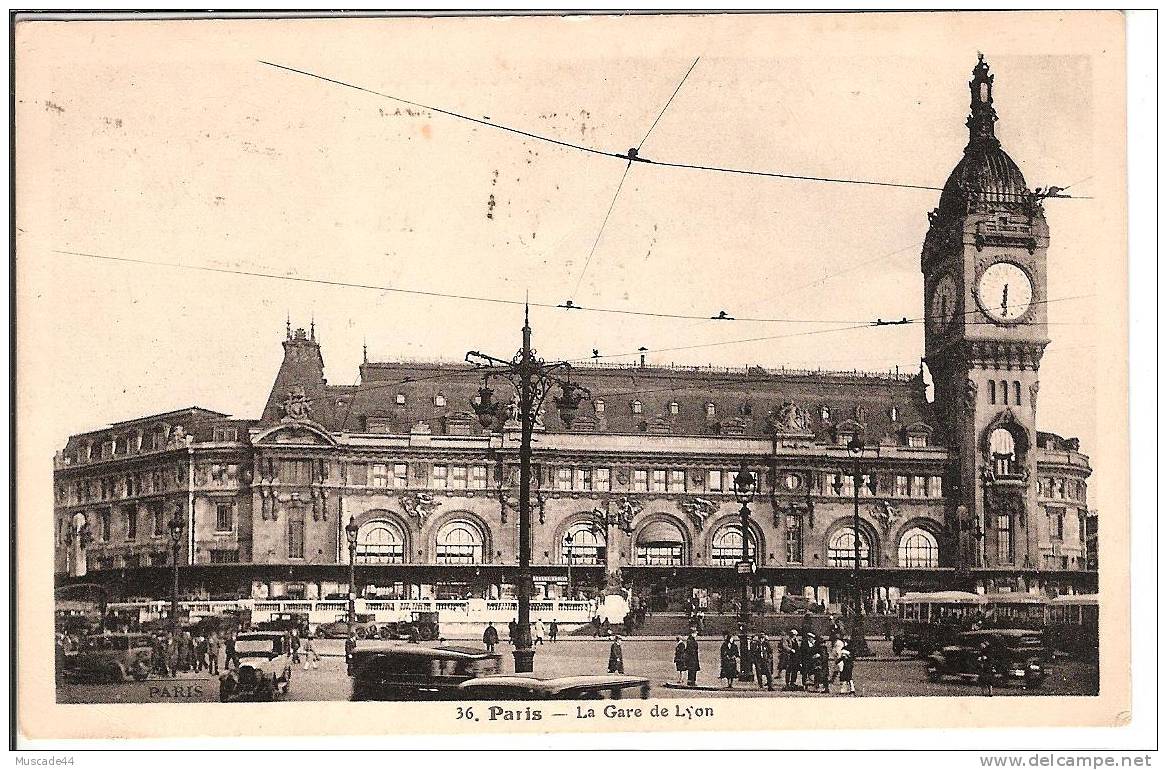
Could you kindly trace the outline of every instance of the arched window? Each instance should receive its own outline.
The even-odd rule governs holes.
[[[913,528],[905,533],[899,542],[898,555],[899,567],[939,567],[939,551],[937,541],[932,534],[921,528]]]
[[[993,460],[994,470],[997,476],[1007,476],[1016,474],[1017,462],[1014,437],[1010,431],[1004,428],[995,428],[990,436],[990,450]]]
[[[728,524],[716,532],[712,540],[712,545],[710,557],[713,564],[720,566],[732,566],[742,559],[742,532],[740,524]],[[757,551],[755,534],[751,530],[749,537],[748,551],[750,560],[755,560]]]
[[[642,402],[638,400],[634,400],[631,405],[632,413],[635,414],[642,414],[643,410]]]
[[[990,404],[996,404],[996,382],[989,379],[988,384],[988,398]]]
[[[1021,404],[1021,385],[1019,381],[1013,381],[1014,399],[1014,404],[1020,406]]]
[[[603,532],[597,527],[588,522],[580,522],[568,528],[564,533],[561,545],[561,551],[563,555],[563,562],[578,566],[598,565],[604,563],[606,556],[606,545]]]
[[[405,541],[401,530],[391,522],[383,520],[374,520],[363,525],[358,534],[356,557],[356,562],[366,564],[396,564],[404,562],[404,551]]]
[[[828,565],[836,567],[853,567],[855,563],[855,539],[854,528],[846,527],[839,530],[831,539],[828,545]],[[871,557],[868,539],[861,533],[859,539],[859,557],[861,566],[871,566]]]
[[[715,417],[716,413],[716,408],[715,404],[711,402],[707,402],[705,405],[705,413],[707,418],[711,418]]]
[[[638,535],[636,541],[636,564],[642,566],[679,566],[683,564],[684,554],[684,536],[677,526],[667,521],[655,521],[646,526]]]
[[[436,538],[436,560],[438,564],[475,564],[483,562],[484,542],[482,534],[476,526],[467,521],[457,520],[445,524],[439,531]]]
[[[594,399],[594,409],[595,413],[599,414],[604,412],[605,408],[605,402],[601,399]]]

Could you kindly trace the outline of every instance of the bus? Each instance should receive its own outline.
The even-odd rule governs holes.
[[[944,591],[929,593],[910,592],[903,595],[897,600],[897,621],[892,643],[894,654],[899,655],[905,650],[911,650],[923,657],[944,646],[953,643],[957,634],[974,628],[983,620],[985,607],[984,597],[978,594],[958,591]]]
[[[984,602],[985,626],[989,628],[1044,630],[1046,623],[1047,598],[1043,595],[1020,592],[985,593],[982,597]]]
[[[1096,658],[1099,646],[1098,609],[1098,594],[1087,594],[1085,595],[1066,595],[1053,598],[1048,602],[1047,645],[1052,649],[1082,658]]]

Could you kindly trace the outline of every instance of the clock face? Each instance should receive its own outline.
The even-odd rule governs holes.
[[[983,271],[977,285],[977,297],[984,311],[994,320],[1002,322],[1013,322],[1021,318],[1029,309],[1032,299],[1032,285],[1027,273],[1016,264],[1002,261],[993,264]]]
[[[937,284],[932,294],[929,316],[933,329],[938,331],[947,327],[956,316],[957,308],[957,289],[955,281],[951,275],[945,275]]]

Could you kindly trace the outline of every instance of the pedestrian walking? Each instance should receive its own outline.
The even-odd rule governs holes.
[[[591,622],[593,637],[599,638],[600,633],[601,623],[598,615],[594,615]]]
[[[677,673],[677,681],[680,685],[684,680],[684,675],[687,669],[686,660],[686,643],[683,637],[678,636],[676,646],[674,652],[674,663]]]
[[[293,628],[291,631],[290,636],[289,643],[292,655],[291,663],[294,665],[300,663],[300,653],[301,641],[297,630]]]
[[[304,636],[304,670],[307,671],[310,667],[318,669],[321,658],[315,648],[313,640],[313,636],[309,633]]]
[[[763,688],[763,680],[765,680],[765,686],[768,691],[773,691],[773,677],[774,655],[772,646],[765,633],[761,633],[756,637],[752,652],[752,656],[755,675],[759,689]]]
[[[737,676],[737,662],[739,654],[738,646],[733,640],[732,636],[727,632],[724,637],[720,650],[720,668],[719,677],[726,680],[728,688],[732,689]]]
[[[557,639],[559,628],[558,624],[556,619],[553,619],[549,626],[549,638],[551,642],[555,642]]]
[[[545,626],[541,618],[536,620],[534,627],[534,641],[533,646],[544,644],[545,630]]]
[[[701,668],[699,657],[699,647],[695,632],[690,632],[686,642],[686,647],[685,658],[687,677],[687,685],[691,687],[696,685],[696,677]]]
[[[978,680],[982,694],[992,698],[995,672],[988,642],[986,640],[981,646],[977,659]]]
[[[737,641],[739,652],[739,669],[741,678],[750,681],[754,680],[753,661],[753,641],[746,631],[744,625],[739,627],[738,641]]]
[[[792,691],[796,689],[799,670],[799,651],[801,643],[797,629],[791,629],[788,635],[782,639],[780,667],[784,674],[785,690]]]
[[[189,672],[193,670],[194,666],[194,641],[190,632],[185,630],[181,633],[180,640],[180,648],[179,652],[180,660],[180,667],[182,671]]]
[[[494,652],[495,648],[499,641],[498,633],[492,622],[489,622],[483,634],[483,642],[488,652]]]
[[[799,664],[800,668],[802,689],[806,690],[810,688],[813,682],[813,658],[816,647],[816,641],[814,632],[806,632],[802,638],[799,653]]]
[[[509,641],[513,646],[516,642],[517,626],[517,620],[513,620],[508,623],[508,635]]]
[[[846,646],[843,638],[832,633],[829,650],[829,667],[830,673],[829,684],[835,682],[840,672],[839,663],[841,658],[841,654]]]
[[[225,667],[229,669],[238,666],[239,660],[236,651],[236,632],[233,628],[227,632],[224,644],[225,654]]]
[[[196,672],[200,672],[209,667],[209,661],[207,660],[208,646],[206,639],[201,633],[194,638],[195,650],[195,668]]]
[[[624,670],[623,656],[620,636],[616,635],[613,639],[610,649],[608,667],[608,672],[623,674]]]
[[[207,640],[207,652],[209,673],[216,676],[219,672],[219,659],[221,643],[217,632],[211,632]]]
[[[854,660],[849,649],[843,649],[840,654],[838,666],[839,672],[840,692],[855,696],[856,692],[855,685],[853,680],[854,672]]]
[[[181,636],[177,633],[169,636],[167,642],[167,653],[168,665],[171,676],[176,677],[181,663],[182,653],[182,643]]]
[[[348,638],[346,638],[344,649],[345,653],[346,671],[351,677],[352,673],[352,660],[356,645],[356,631],[350,630]],[[497,631],[495,637],[497,642]]]

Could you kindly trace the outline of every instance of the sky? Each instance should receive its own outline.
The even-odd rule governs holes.
[[[578,144],[620,153],[636,145],[650,159],[941,187],[966,145],[970,71],[982,49],[995,75],[997,134],[1032,186],[1060,185],[1086,197],[1103,192],[1096,65],[1056,14],[1044,14],[1027,30],[1013,13],[961,17],[878,16],[606,18],[35,23],[17,29],[17,233],[18,371],[40,440],[59,450],[69,435],[116,421],[192,405],[258,418],[281,360],[286,315],[297,328],[314,320],[331,384],[355,383],[364,342],[371,360],[461,360],[468,349],[509,357],[520,344],[521,307],[114,262],[60,253],[72,252],[466,295],[666,313],[792,319],[783,323],[683,320],[534,308],[534,345],[544,358],[632,361],[642,345],[652,363],[915,371],[923,351],[922,324],[839,330],[874,320],[923,315],[919,254],[937,191],[750,177],[634,164],[597,240],[625,164],[266,66],[264,60]],[[1114,228],[1112,208],[1095,199],[1048,201],[1050,345],[1042,362],[1040,427],[1081,439],[1088,454],[1097,433],[1098,274],[1126,257],[1098,251],[1100,228]],[[649,135],[648,129],[697,56],[701,58]]]

